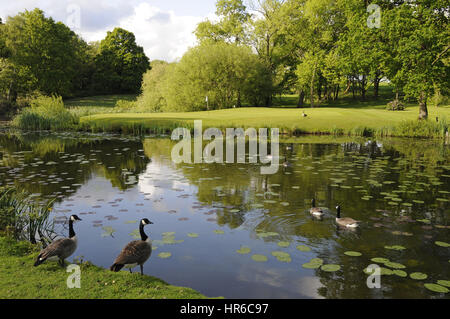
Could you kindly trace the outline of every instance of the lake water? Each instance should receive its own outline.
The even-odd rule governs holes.
[[[32,193],[36,201],[57,198],[52,213],[58,234],[67,236],[67,217],[74,213],[84,220],[74,225],[80,244],[71,259],[80,258],[108,268],[124,245],[135,237],[140,218],[149,218],[155,224],[146,226],[145,231],[153,239],[154,251],[144,267],[144,272],[162,279],[171,284],[193,288],[209,296],[223,296],[229,298],[448,298],[449,294],[437,293],[424,288],[424,284],[450,279],[450,247],[443,247],[450,242],[450,148],[442,142],[405,139],[376,140],[322,137],[293,138],[280,145],[280,155],[290,164],[273,175],[260,175],[260,164],[174,164],[169,156],[174,143],[169,138],[152,136],[141,138],[112,135],[66,134],[43,133],[0,133],[0,186],[12,185]],[[389,269],[381,278],[381,289],[368,289],[364,269],[374,263]],[[339,203],[342,208],[342,215],[362,221],[358,231],[341,230],[335,224],[335,207]],[[322,221],[312,218],[308,211],[313,196],[320,207],[328,208]],[[320,258],[323,264],[339,265],[332,272],[308,262],[314,258]],[[422,280],[411,279],[410,274],[416,272],[427,274],[427,278]],[[362,256],[348,256],[347,251],[357,251]],[[381,264],[371,260],[378,257],[387,258]],[[169,258],[158,257],[159,253],[171,253]]]

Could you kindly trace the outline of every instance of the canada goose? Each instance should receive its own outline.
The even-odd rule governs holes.
[[[319,217],[323,216],[324,213],[322,209],[318,207],[316,207],[315,199],[313,198],[311,202],[310,214],[314,215],[315,216]]]
[[[69,238],[64,238],[58,239],[53,242],[40,252],[33,266],[37,266],[48,260],[53,260],[58,259],[59,264],[64,267],[65,263],[65,259],[72,255],[75,251],[77,247],[77,238],[73,228],[73,223],[76,221],[82,221],[77,215],[71,215],[69,219]]]
[[[303,110],[302,113],[302,117],[307,117],[307,115]]]
[[[340,207],[339,204],[336,208],[337,212],[336,223],[341,226],[351,228],[355,228],[359,226],[359,221],[357,221],[351,218],[347,217],[341,218],[340,215]]]
[[[129,242],[122,250],[121,252],[115,260],[113,265],[110,268],[111,271],[117,272],[124,267],[129,269],[130,273],[132,272],[131,269],[139,265],[141,270],[141,275],[143,275],[143,264],[147,261],[151,254],[152,250],[152,243],[149,237],[145,234],[144,230],[144,226],[153,223],[146,218],[145,218],[140,221],[139,232],[140,230],[141,240],[137,240]]]

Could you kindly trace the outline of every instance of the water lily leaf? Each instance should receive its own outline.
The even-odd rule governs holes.
[[[137,221],[135,220],[128,220],[130,221],[125,221],[125,224],[130,224],[137,223]]]
[[[101,228],[105,231],[101,234],[102,237],[106,237],[114,235],[113,234],[116,230],[109,226],[105,226]]]
[[[303,252],[307,252],[311,251],[311,248],[305,245],[299,245],[295,248],[298,250]]]
[[[450,244],[445,242],[439,241],[435,241],[435,244],[442,247],[450,247]]]
[[[280,234],[276,232],[260,232],[256,235],[262,238],[267,237],[273,236],[277,236]]]
[[[214,230],[213,232],[217,234],[223,234],[226,233],[222,230]]]
[[[390,269],[384,267],[380,267],[380,274],[383,275],[391,275],[395,273]]]
[[[407,249],[403,246],[399,245],[395,245],[391,246],[385,246],[384,248],[392,250],[402,250]]]
[[[269,259],[264,255],[259,254],[255,254],[251,256],[252,259],[257,262],[265,262]]]
[[[136,229],[134,230],[130,233],[128,234],[131,236],[135,239],[139,239],[141,238],[140,234],[139,229]]]
[[[439,280],[438,279],[437,284],[442,285],[440,286],[450,287],[450,281],[448,280]]]
[[[251,249],[249,247],[245,246],[240,246],[242,247],[238,250],[236,250],[237,253],[242,254],[247,254],[251,252]]]
[[[344,252],[345,255],[350,256],[357,257],[363,255],[359,252],[353,251],[348,251]]]
[[[290,243],[286,241],[281,241],[277,243],[278,246],[283,247],[289,247]]]
[[[231,208],[230,213],[236,213],[240,212],[240,209],[232,209]]]
[[[187,236],[192,238],[196,238],[200,235],[197,233],[188,233]]]
[[[328,272],[333,272],[337,271],[341,269],[340,265],[332,264],[321,265],[321,270]]]
[[[158,254],[158,257],[164,259],[171,257],[172,254],[169,252],[162,252]]]
[[[397,270],[393,270],[393,273],[398,276],[401,277],[407,277],[407,273],[405,271],[396,269]]]
[[[384,258],[380,257],[377,257],[373,258],[370,260],[376,263],[381,263],[385,264],[383,263],[389,262],[389,259]]]
[[[285,252],[279,251],[273,251],[272,254],[274,256],[280,261],[283,262],[291,262],[291,258],[290,254]]]
[[[402,264],[394,262],[388,261],[389,262],[385,262],[384,265],[388,267],[398,269],[403,269],[407,267]]]
[[[415,280],[423,280],[427,278],[429,276],[426,274],[418,272],[415,272],[410,274],[410,277]]]
[[[443,293],[448,293],[449,291],[449,289],[443,286],[436,284],[431,283],[427,283],[423,285],[425,286],[425,288],[434,292]]]
[[[165,236],[174,236],[175,234],[175,232],[166,232],[162,233],[163,238]]]
[[[316,269],[320,267],[321,265],[317,263],[313,263],[309,262],[302,265],[302,267],[309,269]]]

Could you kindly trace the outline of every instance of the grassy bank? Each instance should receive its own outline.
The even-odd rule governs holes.
[[[367,136],[401,136],[424,137],[443,137],[449,125],[446,119],[450,119],[450,107],[429,107],[429,121],[417,121],[418,113],[418,106],[412,106],[403,111],[389,111],[378,108],[328,107],[300,109],[294,108],[254,108],[248,107],[233,109],[197,112],[161,113],[116,113],[98,114],[80,117],[80,129],[96,132],[119,132],[136,134],[154,132],[169,131],[176,127],[182,127],[193,128],[193,120],[203,120],[203,128],[210,127],[216,127],[222,129],[229,127],[257,127],[280,128],[281,132],[289,134],[321,134]],[[306,113],[308,117],[302,117],[302,110]],[[437,116],[439,121],[434,121]]]
[[[108,298],[115,299],[119,298],[138,299],[146,298],[169,299],[179,298],[188,299],[198,299],[206,297],[192,289],[183,287],[172,286],[157,278],[136,273],[130,274],[124,271],[114,273],[110,271],[85,262],[81,264],[81,288],[68,289],[66,282],[69,274],[55,262],[49,262],[37,267],[33,267],[34,260],[38,253],[36,246],[26,242],[20,242],[0,236],[0,298],[80,298],[84,299],[95,298]]]

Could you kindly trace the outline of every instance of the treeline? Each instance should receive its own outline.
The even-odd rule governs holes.
[[[418,102],[420,106],[420,118],[427,118],[427,103],[433,95],[447,96],[449,89],[449,13],[448,0],[414,0],[402,1],[376,0],[371,2],[358,0],[263,0],[253,1],[248,9],[242,0],[218,0],[216,4],[218,21],[205,21],[199,24],[195,32],[200,46],[190,49],[178,64],[160,65],[145,76],[139,105],[154,111],[179,110],[200,110],[233,107],[242,104],[271,106],[274,95],[286,93],[295,93],[299,95],[298,106],[303,107],[307,101],[313,107],[325,101],[335,100],[344,93],[363,100],[369,95],[378,98],[380,81],[389,81],[398,96]]]
[[[38,92],[42,94],[66,97],[85,95],[115,93],[139,93],[143,73],[148,70],[150,66],[148,57],[144,54],[143,48],[137,45],[134,34],[118,27],[112,31],[101,41],[87,44],[82,38],[61,22],[56,22],[51,18],[46,18],[42,10],[36,9],[32,11],[26,11],[6,19],[4,24],[0,19],[0,97],[3,103],[14,106],[20,99]]]

